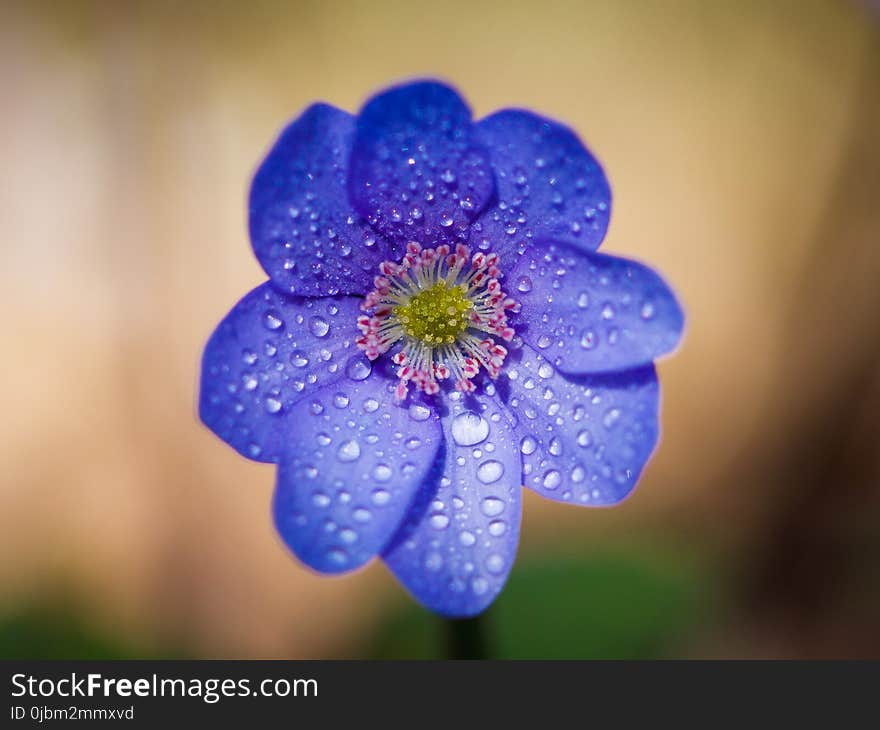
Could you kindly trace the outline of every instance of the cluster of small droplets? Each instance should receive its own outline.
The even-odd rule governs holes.
[[[474,391],[473,380],[482,366],[493,379],[498,376],[508,351],[491,336],[510,342],[515,332],[508,324],[507,313],[518,309],[518,304],[504,293],[499,282],[501,275],[497,253],[472,253],[466,245],[458,244],[454,251],[447,245],[423,249],[417,242],[410,242],[401,263],[386,261],[380,264],[380,275],[374,279],[374,289],[367,294],[360,308],[370,314],[358,317],[358,326],[362,333],[355,343],[373,361],[399,342],[403,343],[393,356],[399,379],[396,394],[399,400],[405,399],[410,381],[420,391],[430,394],[439,392],[439,381],[454,378],[456,389],[463,392]]]

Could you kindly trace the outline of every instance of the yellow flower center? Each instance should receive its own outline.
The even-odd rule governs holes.
[[[410,298],[408,302],[395,308],[394,313],[407,335],[431,345],[451,344],[455,342],[458,336],[467,329],[471,311],[474,307],[473,302],[468,299],[464,287],[460,285],[449,287],[446,281],[442,279],[428,289],[424,290]]]
[[[492,379],[498,376],[508,352],[494,337],[510,342],[515,334],[507,319],[507,312],[518,309],[517,303],[506,295],[500,285],[499,257],[496,253],[472,252],[463,244],[456,245],[453,253],[450,245],[442,244],[434,248],[424,249],[417,242],[409,241],[402,262],[384,261],[378,266],[381,274],[374,279],[375,288],[366,294],[361,305],[364,314],[358,317],[357,326],[361,334],[355,342],[371,362],[400,342],[391,359],[397,367],[398,382],[395,391],[398,401],[405,400],[410,383],[429,396],[440,392],[440,382],[451,378],[457,391],[467,393],[475,391],[474,379],[482,368]]]

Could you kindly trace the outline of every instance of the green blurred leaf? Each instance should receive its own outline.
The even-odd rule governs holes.
[[[715,605],[711,585],[689,557],[671,549],[602,549],[580,557],[549,555],[516,565],[506,588],[486,618],[492,658],[654,658],[673,654],[686,638],[702,626]],[[377,658],[443,658],[445,624],[418,606],[412,606],[392,617],[380,628],[370,654]]]
[[[161,658],[121,636],[103,631],[87,624],[78,613],[60,604],[40,604],[21,608],[0,618],[0,658],[9,659],[92,659]],[[162,658],[171,658],[175,654],[161,654]]]

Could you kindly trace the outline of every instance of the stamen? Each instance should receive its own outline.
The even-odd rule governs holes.
[[[495,253],[471,253],[469,248],[459,243],[453,253],[448,245],[424,249],[416,242],[410,242],[400,263],[385,261],[379,265],[380,275],[374,279],[374,289],[368,293],[360,308],[368,314],[359,317],[356,323],[362,334],[355,343],[373,361],[397,343],[401,345],[392,357],[400,379],[396,391],[398,399],[405,399],[410,382],[420,391],[430,394],[439,392],[439,381],[453,378],[456,390],[467,392],[475,390],[473,380],[482,367],[493,378],[498,376],[508,351],[492,337],[511,341],[515,332],[507,323],[507,313],[517,309],[518,304],[501,290],[499,258]]]

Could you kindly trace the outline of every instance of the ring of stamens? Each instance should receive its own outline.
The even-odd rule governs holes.
[[[457,391],[469,392],[475,389],[473,380],[482,367],[493,378],[498,376],[508,350],[492,338],[497,337],[509,342],[515,335],[507,320],[507,313],[519,307],[501,288],[497,254],[471,253],[469,247],[458,245],[453,253],[448,244],[425,249],[415,242],[410,242],[401,263],[386,261],[380,264],[380,275],[374,279],[374,289],[367,294],[360,308],[367,313],[357,319],[362,334],[355,343],[373,361],[399,342],[400,346],[393,356],[399,381],[396,392],[398,399],[405,399],[410,382],[419,390],[431,394],[439,392],[439,381],[453,377]]]

